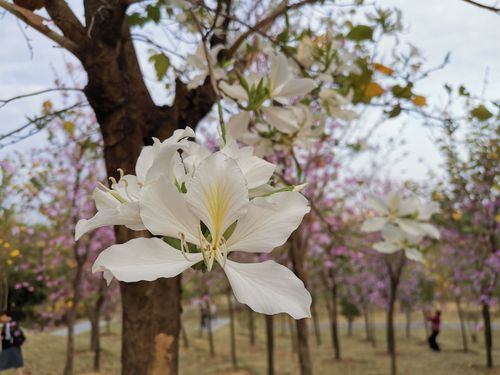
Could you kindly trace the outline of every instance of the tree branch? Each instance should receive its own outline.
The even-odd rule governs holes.
[[[0,7],[4,9],[27,24],[46,36],[53,41],[78,57],[79,47],[74,41],[52,30],[43,23],[48,20],[26,9],[4,0],[0,0]]]
[[[490,6],[471,0],[461,0],[463,1],[470,4],[493,12],[500,15],[500,7]]]
[[[68,5],[64,0],[44,0],[45,7],[48,13],[55,24],[63,33],[68,38],[80,45],[83,43],[85,35],[85,29]]]
[[[78,88],[51,88],[43,90],[42,90],[30,93],[18,95],[7,99],[0,99],[0,108],[1,108],[13,101],[25,98],[35,96],[46,93],[50,92],[61,91],[76,91],[83,92],[83,90]]]
[[[303,6],[314,3],[319,0],[303,0],[297,3],[291,5],[287,5],[288,1],[284,0],[279,4],[273,12],[263,19],[259,21],[251,28],[245,32],[240,35],[231,46],[228,50],[226,54],[226,58],[229,59],[234,55],[242,43],[252,34],[258,30],[260,30],[271,24],[278,18],[290,10],[298,9]]]

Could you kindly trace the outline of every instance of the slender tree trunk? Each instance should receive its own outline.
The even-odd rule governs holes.
[[[0,310],[7,310],[8,308],[8,301],[9,291],[7,275],[2,266],[2,268],[0,268]]]
[[[365,329],[365,337],[367,341],[371,342],[371,330],[369,317],[368,310],[368,306],[365,304],[363,304],[363,314]]]
[[[482,313],[484,328],[485,345],[486,355],[486,366],[489,368],[493,368],[492,346],[493,348],[492,332],[491,323],[490,308],[488,302],[482,302]]]
[[[311,310],[313,321],[315,335],[316,343],[319,347],[320,346],[322,342],[321,337],[321,332],[320,327],[319,318],[315,301],[315,299],[313,296],[313,301],[311,306]]]
[[[252,347],[255,346],[255,320],[253,310],[249,308],[247,308],[248,314],[248,320],[249,338],[250,344]]]
[[[206,321],[207,333],[209,344],[209,348],[211,358],[215,357],[215,350],[213,334],[212,327],[212,318],[210,301],[208,300],[207,299],[205,308],[207,309],[207,319]]]
[[[464,352],[468,352],[468,344],[466,328],[464,319],[464,315],[462,310],[460,301],[460,297],[457,296],[455,300],[460,323],[461,332],[462,338],[463,350]]]
[[[402,271],[406,260],[404,252],[400,251],[397,258],[397,265],[394,270],[391,264],[391,260],[387,258],[387,265],[390,283],[389,288],[389,297],[387,315],[386,331],[387,337],[387,350],[390,357],[390,375],[397,375],[396,343],[395,334],[394,320],[395,304],[397,296],[397,291]]]
[[[238,366],[237,361],[236,342],[235,323],[234,311],[234,307],[232,301],[232,297],[230,288],[226,292],[228,304],[228,310],[230,321],[230,342],[231,360],[233,369],[237,370]]]
[[[376,347],[377,346],[376,331],[376,324],[375,320],[373,316],[373,313],[371,308],[368,308],[368,314],[370,318],[370,330],[372,347]]]
[[[423,307],[422,309],[422,313],[423,323],[425,334],[425,339],[427,340],[430,335],[430,332],[429,323],[427,319],[427,316],[425,311]]]
[[[297,338],[297,345],[299,358],[300,370],[300,375],[312,375],[313,373],[309,347],[307,321],[306,319],[296,320]],[[306,246],[299,229],[292,234],[290,242],[290,255],[295,273],[304,283],[307,287],[307,276],[304,263],[304,259],[306,254]]]
[[[297,337],[295,329],[292,318],[288,317],[287,318],[289,326],[290,336],[291,337],[292,351],[293,353],[297,353],[298,351]]]
[[[331,315],[330,322],[331,326],[332,342],[334,350],[335,359],[340,361],[341,356],[341,352],[339,336],[338,329],[338,317],[337,288],[337,284],[334,282],[331,289]]]
[[[405,332],[407,340],[411,335],[411,312],[410,308],[406,308],[405,311],[406,323]]]
[[[274,332],[273,315],[265,315],[266,328],[267,356],[267,375],[275,375],[274,364]]]
[[[183,343],[184,348],[187,349],[189,348],[189,342],[186,330],[184,324],[181,323],[181,331]]]
[[[347,319],[347,333],[348,337],[352,337],[353,333],[353,320],[354,319],[351,318]]]
[[[63,372],[64,375],[73,375],[74,369],[74,354],[75,350],[74,329],[76,318],[77,309],[79,305],[80,301],[80,287],[82,279],[83,273],[83,262],[77,260],[77,266],[73,280],[72,285],[73,293],[73,297],[71,306],[67,313],[67,336],[66,353],[65,366]],[[75,249],[75,255],[77,250]]]
[[[100,321],[101,313],[105,300],[107,287],[104,279],[102,278],[100,281],[98,292],[98,297],[95,302],[92,313],[90,314],[91,326],[91,350],[94,351],[94,360],[93,367],[95,372],[100,371],[101,355],[100,325]]]

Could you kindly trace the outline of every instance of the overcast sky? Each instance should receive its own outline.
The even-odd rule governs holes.
[[[450,64],[443,70],[433,75],[418,85],[418,92],[439,100],[442,85],[447,82],[457,84],[464,83],[472,92],[481,93],[484,79],[488,70],[488,84],[485,97],[500,98],[500,16],[488,11],[474,7],[460,0],[422,0],[418,1],[398,0],[385,0],[378,3],[385,6],[395,6],[402,9],[405,27],[404,40],[416,45],[425,57],[429,66],[436,66],[442,61],[447,52],[451,52]],[[0,17],[0,99],[47,88],[54,87],[55,76],[65,77],[65,63],[75,62],[74,58],[34,31],[26,28],[11,15],[3,13]],[[377,137],[388,137],[396,133],[400,126],[405,125],[404,135],[408,143],[405,147],[410,155],[393,168],[393,174],[413,178],[421,179],[425,177],[429,168],[437,170],[440,162],[438,153],[429,137],[429,132],[412,119],[402,117],[378,130]],[[11,103],[0,109],[0,134],[24,124],[27,116],[39,114],[42,101],[51,96],[47,95]],[[14,150],[25,149],[43,141],[43,136],[36,136],[13,147],[0,150],[0,158]],[[26,36],[30,41],[32,51],[27,47]],[[152,72],[147,70],[146,75],[154,79]],[[58,94],[51,95],[57,99]]]

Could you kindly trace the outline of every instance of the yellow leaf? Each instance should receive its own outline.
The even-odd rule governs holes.
[[[365,88],[364,93],[365,96],[369,98],[374,97],[381,96],[384,92],[383,88],[377,83],[372,81],[373,82],[369,82]]]
[[[394,72],[394,70],[382,64],[376,63],[373,64],[374,69],[386,75],[392,75]]]
[[[453,220],[458,221],[462,218],[462,214],[460,210],[457,210],[453,212],[452,215],[451,214]]]
[[[49,112],[53,107],[53,105],[51,101],[49,100],[47,100],[43,102],[42,106],[44,111]]]
[[[413,104],[419,107],[425,106],[426,104],[426,98],[424,96],[416,95],[418,96],[414,96],[412,100]]]

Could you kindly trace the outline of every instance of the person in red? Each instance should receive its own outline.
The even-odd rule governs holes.
[[[436,340],[439,333],[440,333],[441,315],[441,311],[437,310],[434,316],[430,315],[429,315],[427,319],[431,322],[431,327],[432,333],[429,337],[428,339],[429,347],[434,351],[440,352],[440,348],[439,345]]]

